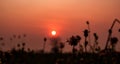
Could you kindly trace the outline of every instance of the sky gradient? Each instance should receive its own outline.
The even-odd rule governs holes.
[[[24,34],[24,33],[28,35],[27,39],[26,37],[27,47],[34,49],[41,49],[41,48],[43,44],[43,38],[46,37],[51,37],[50,33],[51,33],[52,30],[56,30],[57,31],[57,35],[59,35],[63,40],[64,41],[72,35],[77,35],[77,34],[83,37],[83,31],[86,27],[87,29],[86,21],[89,21],[91,26],[91,36],[92,34],[92,33],[97,32],[99,36],[99,43],[103,48],[106,41],[108,32],[107,34],[107,32],[112,23],[115,18],[118,18],[120,21],[120,0],[0,0],[0,36],[2,36],[6,37],[6,41],[8,45],[7,45],[3,48],[8,49],[16,44],[13,42],[14,44],[9,43],[8,40],[13,34]],[[116,37],[117,35],[120,40],[120,32],[119,34],[117,31],[120,27],[120,24],[116,24],[114,30],[115,31],[114,33]],[[120,41],[119,42],[117,48],[117,50],[120,50]],[[68,46],[64,49],[66,50],[69,48],[70,50],[70,46],[66,45]],[[48,47],[46,50],[50,49],[49,48],[49,44],[48,43]],[[91,38],[93,38],[92,35]]]

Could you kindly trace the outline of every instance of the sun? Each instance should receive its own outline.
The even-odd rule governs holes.
[[[54,37],[56,35],[56,31],[51,31],[51,33]]]

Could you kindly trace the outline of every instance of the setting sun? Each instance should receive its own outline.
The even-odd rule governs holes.
[[[56,31],[52,31],[51,33],[54,37],[56,35]]]

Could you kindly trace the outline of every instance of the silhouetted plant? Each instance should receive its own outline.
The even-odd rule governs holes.
[[[58,46],[54,46],[52,49],[52,52],[55,53],[59,53],[59,47]]]
[[[27,36],[24,35],[24,34],[20,36],[20,37],[19,39],[19,35],[15,37],[13,35],[12,38],[10,40],[12,41],[13,39],[18,38],[20,42],[19,43],[21,44],[17,44],[17,47],[21,47],[21,49],[19,50],[14,49],[16,48],[11,49],[11,51],[4,52],[0,50],[0,64],[55,64],[56,61],[56,64],[90,64],[88,63],[93,64],[118,64],[120,61],[119,62],[120,57],[119,59],[120,54],[119,52],[105,53],[106,51],[105,49],[104,52],[105,50],[104,54],[103,52],[99,52],[95,54],[93,53],[87,53],[83,54],[82,51],[83,53],[84,47],[79,43],[80,50],[79,48],[81,54],[77,54],[73,55],[70,53],[66,53],[59,55],[61,54],[54,54],[48,53],[42,54],[38,52],[33,51],[35,50],[30,50],[30,48],[28,48],[28,52],[24,51],[25,44],[23,40],[22,41],[20,40]],[[61,51],[62,53],[62,50],[64,47],[65,46],[63,42],[62,43],[58,37],[54,37],[50,39],[51,41],[53,46],[52,51],[52,52],[57,53]],[[71,36],[67,42],[72,46],[73,46],[73,53],[74,53],[78,50],[74,47],[77,46],[78,42],[80,42],[81,38],[79,35],[78,35],[74,36]],[[110,29],[109,32],[110,33],[108,41],[110,41],[110,46],[112,47],[108,48],[108,52],[112,50],[113,51],[115,51],[115,46],[118,42],[118,38],[116,37],[111,37],[112,35],[112,29]],[[87,28],[84,32],[85,41],[84,43],[85,49],[85,53],[87,49],[86,48],[88,44],[89,46],[89,40],[86,39],[89,37],[90,30],[87,30]],[[94,41],[95,39],[94,45],[95,51],[100,51],[100,47],[97,45],[99,44],[98,40],[99,38],[97,34],[95,32],[93,35],[94,37]],[[0,44],[5,40],[7,39],[1,39],[1,36],[0,39]],[[44,42],[48,41],[46,40],[48,39],[44,38]],[[89,22],[85,22],[88,24],[89,26]],[[114,22],[112,26],[113,28],[114,24]],[[119,31],[120,33],[120,28]],[[44,46],[43,47],[44,49]]]
[[[5,46],[5,43],[3,42],[2,41],[1,46]]]
[[[20,44],[17,44],[18,50],[20,50]]]
[[[23,37],[26,37],[28,35],[24,34],[23,33]]]
[[[84,49],[82,45],[80,43],[79,48],[79,53],[83,53]]]
[[[74,54],[76,49],[75,50],[75,46],[77,46],[77,45],[81,39],[81,37],[77,35],[78,36],[74,36],[70,37],[70,39],[66,42],[69,42],[70,45],[73,46],[73,50],[72,50]]]
[[[16,38],[16,35],[14,33],[13,38]]]
[[[45,47],[47,39],[45,36],[44,40],[43,49],[43,53],[45,51]]]
[[[24,47],[26,45],[23,41],[22,46]]]
[[[1,41],[5,38],[2,37],[0,37],[0,41]]]
[[[95,39],[94,48],[94,52],[99,52],[100,51],[100,47],[98,45],[98,38],[99,38],[97,34],[96,33],[92,34],[94,35],[94,41]]]
[[[10,41],[14,40],[12,39],[14,38],[10,38]]]
[[[60,42],[59,46],[61,54],[63,51],[64,46],[65,46],[63,42]]]
[[[86,29],[85,28],[84,33],[85,38],[89,37],[88,36],[89,31]]]
[[[29,48],[26,50],[29,52],[32,50]]]
[[[24,51],[26,50],[24,50],[25,48],[26,43],[24,42],[20,45],[22,45],[22,49],[20,50]]]
[[[112,36],[111,41],[112,50],[115,51],[115,45],[116,45],[118,41],[117,37],[113,37]]]
[[[95,41],[98,45],[97,41],[98,39],[98,35],[95,33],[92,35],[94,35]]]
[[[84,31],[85,43],[84,42],[85,49],[85,53],[87,51],[86,46],[87,48],[88,43],[87,39],[89,32],[86,28]]]
[[[91,34],[90,25],[89,21],[86,22],[86,23],[88,27],[88,36],[89,40],[88,38],[88,44],[90,47],[90,51],[93,52],[94,50],[94,49],[91,44],[91,37],[90,32]]]
[[[120,25],[120,21],[117,19],[115,19],[112,24],[109,30],[107,31],[109,32],[108,36],[105,47],[105,50],[107,50],[108,45],[112,35],[112,31],[115,24],[117,21]]]
[[[18,35],[18,39],[21,39],[21,35]]]
[[[88,41],[85,41],[84,45],[85,49],[85,52],[87,52],[87,49]]]
[[[89,25],[89,21],[88,21],[85,23]]]
[[[4,38],[2,37],[0,37],[0,52],[2,48],[1,46],[5,45],[4,44],[3,42]]]
[[[53,53],[59,53],[59,44],[57,44],[61,42],[61,39],[58,37],[54,37],[50,38],[50,40],[52,45],[52,49],[51,49]]]

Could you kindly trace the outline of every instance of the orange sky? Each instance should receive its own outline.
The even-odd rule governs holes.
[[[103,45],[106,40],[105,40],[107,37],[107,31],[111,24],[114,19],[114,18],[118,18],[120,21],[120,0],[0,0],[0,35],[10,35],[15,33],[16,34],[27,33],[33,42],[36,42],[33,44],[34,43],[30,43],[33,45],[28,45],[28,47],[31,47],[35,49],[39,49],[40,46],[42,46],[40,42],[44,36],[49,36],[50,31],[52,30],[56,30],[61,37],[62,38],[66,38],[66,40],[69,36],[78,34],[82,36],[84,36],[83,35],[82,31],[87,27],[85,23],[85,21],[89,20],[91,24],[92,33],[95,32],[97,32],[100,36],[100,42],[104,42],[100,44],[102,45],[100,46],[105,46]],[[119,27],[120,27],[120,26],[118,23],[116,27]],[[119,35],[119,33],[117,32],[115,34]],[[120,49],[119,47],[116,49]],[[119,29],[117,28],[116,28],[116,30]],[[40,41],[39,39],[40,37]],[[120,37],[119,38],[120,40]]]

